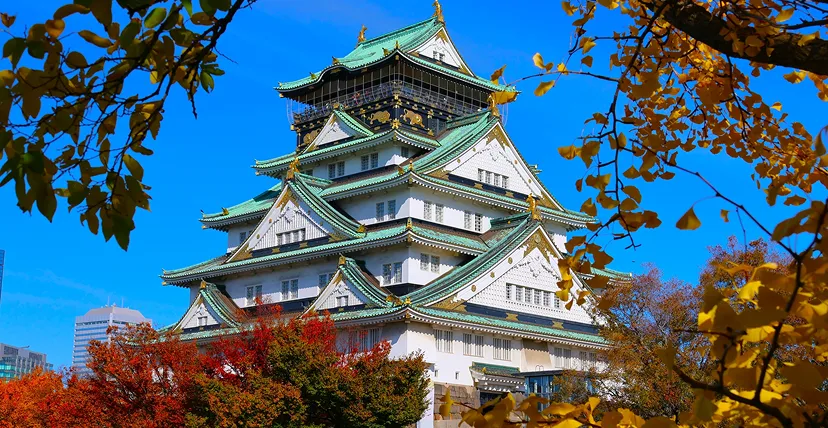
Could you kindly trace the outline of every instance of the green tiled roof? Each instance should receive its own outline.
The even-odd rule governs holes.
[[[267,190],[254,197],[236,205],[227,208],[227,214],[222,213],[206,214],[199,220],[205,225],[210,226],[219,222],[225,222],[246,215],[267,211],[281,192],[282,184],[278,183]]]
[[[287,181],[287,186],[294,191],[297,197],[308,205],[312,211],[321,217],[333,227],[338,232],[350,238],[355,238],[364,234],[359,232],[360,224],[347,216],[332,206],[320,196],[321,191],[319,188],[308,185],[303,177],[308,177],[304,175],[296,174],[293,180]]]
[[[186,278],[194,279],[203,278],[209,278],[217,272],[258,263],[263,263],[277,261],[289,258],[305,256],[316,253],[321,253],[320,256],[329,255],[333,251],[348,251],[349,247],[358,247],[387,239],[391,239],[394,243],[403,241],[408,231],[405,225],[397,225],[390,227],[370,230],[353,239],[348,239],[311,247],[301,248],[295,250],[229,262],[225,263],[230,255],[224,255],[192,266],[174,270],[167,270],[163,272],[162,279],[171,282]],[[484,252],[488,249],[484,242],[458,233],[444,232],[438,232],[432,229],[415,224],[410,231],[414,236],[432,240],[446,244],[464,247],[472,250],[471,254],[478,252]]]
[[[280,83],[277,89],[281,91],[288,91],[314,83],[319,82],[327,71],[337,68],[342,68],[352,71],[377,63],[397,53],[428,68],[447,74],[464,81],[481,86],[493,91],[514,90],[514,88],[492,83],[490,80],[467,74],[422,59],[413,55],[408,55],[404,52],[412,50],[424,43],[443,28],[444,24],[437,19],[433,17],[426,20],[360,43],[347,55],[338,59],[339,64],[332,64],[314,75],[290,82]]]
[[[239,308],[230,298],[219,290],[214,283],[205,283],[203,287],[199,290],[199,294],[203,299],[206,305],[212,309],[219,317],[219,322],[234,327],[240,325],[241,321],[239,317]]]
[[[353,259],[346,258],[345,263],[339,266],[339,270],[348,282],[354,286],[364,295],[369,299],[369,303],[381,307],[387,307],[392,305],[386,299],[389,293],[380,287],[368,278],[368,274],[363,271]]]
[[[493,364],[483,363],[477,362],[473,362],[471,368],[475,370],[483,372],[487,374],[497,375],[504,376],[510,376],[521,371],[516,367],[505,366]]]
[[[377,316],[387,315],[404,310],[404,307],[395,307],[387,306],[389,307],[371,308],[353,311],[337,312],[331,312],[330,316],[333,321],[344,321],[369,318]]]
[[[562,338],[602,344],[608,343],[601,336],[587,333],[579,332],[547,326],[497,318],[481,315],[428,307],[415,307],[416,311],[429,315],[446,319],[504,328],[538,334],[553,336]]]

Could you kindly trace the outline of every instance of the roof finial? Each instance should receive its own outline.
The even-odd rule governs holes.
[[[205,289],[207,288],[207,284],[206,281],[202,280],[200,284],[200,289]]]
[[[338,60],[336,57],[332,57],[332,63],[333,65],[337,65],[340,64],[339,58]]]
[[[411,218],[409,217],[406,223],[406,230],[412,230],[413,225],[412,222]]]
[[[534,196],[530,194],[526,200],[528,204],[528,210],[531,214],[531,218],[534,220],[540,220],[542,219],[540,211],[537,206],[537,202]]]
[[[363,42],[366,40],[365,35],[367,28],[365,25],[362,25],[362,27],[359,33],[358,38],[358,44]]]
[[[364,225],[362,224],[360,224],[357,230],[358,233],[366,233],[366,230]]]
[[[489,109],[492,115],[496,117],[500,117],[500,113],[498,108],[497,105],[497,101],[495,97],[494,93],[493,93],[488,96],[487,102],[488,100],[489,104]]]
[[[435,10],[433,16],[436,17],[437,21],[443,23],[445,23],[442,10],[442,6],[440,4],[438,0],[435,0],[432,5],[433,5]]]
[[[222,215],[229,215],[229,210],[228,212],[227,208],[222,207]]]
[[[290,162],[286,175],[286,180],[291,180],[294,178],[295,174],[299,172],[299,160],[298,156],[294,157],[293,161]]]
[[[345,256],[340,254],[338,262],[338,266],[342,266],[346,264],[346,258]]]

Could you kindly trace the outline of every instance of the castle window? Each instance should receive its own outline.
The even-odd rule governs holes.
[[[376,204],[376,220],[377,222],[384,221],[385,219],[385,202],[381,202]]]
[[[387,201],[387,207],[388,219],[391,220],[395,219],[396,215],[396,200],[391,200]]]
[[[438,256],[431,256],[430,260],[431,262],[431,272],[438,273],[439,273],[440,269],[440,257]]]
[[[345,307],[349,305],[349,296],[345,295],[347,296],[340,296],[336,297],[336,306],[339,307]]]
[[[445,55],[445,54],[440,52],[436,50],[434,50],[433,53],[433,58],[438,61],[444,61]]]
[[[524,302],[527,303],[531,303],[532,301],[532,289],[526,288],[524,291]]]
[[[444,205],[442,204],[436,204],[435,206],[436,222],[441,223],[443,223],[444,219]]]
[[[402,146],[404,147],[400,147],[400,156],[407,158],[408,158],[410,154],[409,149],[409,147]]]
[[[373,328],[368,330],[362,331],[360,335],[360,351],[365,352],[370,351],[380,340],[380,328]]]
[[[485,183],[488,184],[492,184],[492,173],[488,171],[485,171]]]
[[[519,302],[523,300],[522,299],[523,287],[519,286],[516,286],[515,289],[515,300]]]
[[[257,285],[253,286],[248,286],[246,289],[247,294],[246,295],[246,306],[250,306],[255,305],[257,300],[261,300],[262,294],[262,285]]]
[[[504,176],[502,178],[502,186],[504,189],[508,189],[509,188],[508,184],[509,178],[510,177]]]
[[[320,289],[326,286],[332,279],[335,273],[323,273],[318,276],[318,285]]]
[[[201,327],[206,326],[207,322],[207,316],[201,316],[199,317],[198,318],[198,326]]]
[[[485,176],[485,171],[481,169],[478,169],[478,181],[480,182],[484,182]]]
[[[433,207],[433,203],[429,201],[424,201],[424,212],[423,216],[425,220],[430,220],[432,219]]]
[[[484,337],[481,335],[474,335],[470,333],[463,333],[463,351],[464,355],[483,357],[483,343]]]
[[[369,157],[368,155],[364,155],[362,156],[361,157],[361,170],[364,171],[369,169]]]
[[[375,152],[370,154],[370,160],[371,168],[377,168],[378,166],[378,153]]]
[[[559,297],[558,297],[556,293],[554,296],[554,308],[556,309],[560,309],[561,307],[561,301]]]
[[[239,235],[239,244],[243,243],[245,241],[247,234],[246,232],[240,232]]]
[[[494,186],[500,187],[501,183],[501,175],[495,173],[494,176]]]
[[[420,258],[420,269],[423,271],[429,271],[430,257],[428,254],[422,253],[421,253]]]
[[[511,359],[511,340],[507,339],[498,338],[494,338],[493,341],[494,354],[493,357],[494,359],[510,361]]]
[[[345,168],[345,164],[344,160],[339,162],[328,164],[328,178],[332,179],[335,178],[340,177],[344,175]]]
[[[281,300],[285,300],[294,299],[298,298],[298,279],[293,279],[289,280],[283,280],[281,283]]]
[[[505,286],[506,290],[506,298],[507,300],[511,300],[512,299],[511,294],[512,285],[507,283]]]
[[[343,176],[345,173],[345,162],[343,161],[339,161],[341,162],[337,162],[337,175],[339,176]]]
[[[541,290],[534,289],[534,304],[536,305],[540,305],[541,303],[541,294],[542,294]]]
[[[464,228],[467,229],[471,229],[472,227],[472,213],[468,211],[464,211]]]
[[[475,213],[475,220],[474,227],[475,231],[479,232],[482,231],[482,223],[483,215],[479,213]]]
[[[548,307],[549,305],[550,307],[550,301],[551,293],[548,291],[544,291],[543,294],[543,305]]]
[[[452,347],[453,341],[453,332],[445,330],[435,330],[436,348],[438,352],[452,353],[453,351]]]
[[[402,282],[402,262],[399,262],[391,264],[383,264],[383,281],[384,285],[394,284]]]

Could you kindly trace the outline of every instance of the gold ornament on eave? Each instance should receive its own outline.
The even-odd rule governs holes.
[[[286,175],[286,180],[291,180],[294,178],[295,174],[299,172],[299,159],[298,157],[294,157],[294,159],[290,162]]]
[[[540,220],[542,219],[540,211],[537,205],[537,202],[534,196],[529,195],[526,200],[528,204],[528,212],[530,212],[533,220]]]
[[[432,5],[433,5],[435,10],[433,16],[437,18],[437,21],[442,23],[446,22],[444,20],[442,8],[438,0],[435,0]]]
[[[363,42],[366,40],[365,33],[367,29],[368,28],[364,25],[362,25],[362,27],[359,33],[358,38],[358,44]]]

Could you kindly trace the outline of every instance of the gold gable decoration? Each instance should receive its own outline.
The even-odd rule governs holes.
[[[338,261],[338,266],[344,266],[346,263],[346,258],[344,255],[340,255]]]
[[[542,220],[542,216],[539,208],[537,205],[537,199],[532,195],[528,195],[526,201],[528,204],[528,212],[531,213],[531,218],[534,220]]]
[[[546,259],[551,263],[555,253],[553,248],[547,239],[543,236],[543,232],[539,229],[530,236],[527,242],[527,247],[524,253],[523,258],[527,257],[534,249],[539,249]]]

